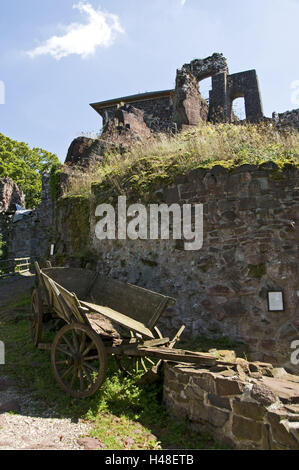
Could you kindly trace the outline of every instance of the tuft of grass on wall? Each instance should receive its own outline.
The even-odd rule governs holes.
[[[121,194],[129,194],[137,197],[151,192],[159,186],[163,187],[171,184],[177,175],[184,175],[194,169],[201,168],[211,168],[216,165],[220,165],[230,170],[240,165],[247,164],[259,165],[266,162],[275,162],[279,171],[287,164],[299,166],[299,133],[294,131],[280,132],[265,122],[257,125],[247,124],[243,125],[221,124],[205,124],[180,133],[175,135],[159,134],[146,143],[139,143],[130,148],[123,156],[113,151],[106,155],[103,163],[72,179],[65,197],[70,197],[78,195],[90,196],[92,186],[96,186],[96,192],[104,194],[106,200]]]

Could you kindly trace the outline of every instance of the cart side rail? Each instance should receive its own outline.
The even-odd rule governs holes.
[[[46,274],[41,271],[41,275],[50,300],[50,305],[52,309],[56,312],[58,316],[68,323],[72,323],[74,321],[84,324],[89,325],[89,323],[83,310],[81,307],[80,303],[75,294],[68,291],[50,278]]]
[[[147,329],[152,330],[157,323],[160,317],[168,305],[174,305],[176,301],[170,297],[151,291],[147,289],[117,280],[99,275],[94,284],[87,299],[83,299],[87,302],[108,307],[135,321],[142,323]]]

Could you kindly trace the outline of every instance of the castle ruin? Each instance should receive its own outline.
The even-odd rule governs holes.
[[[232,109],[232,103],[237,98],[243,97],[245,102],[246,120],[253,123],[261,121],[264,117],[258,80],[256,70],[251,70],[230,75],[226,59],[223,54],[216,53],[204,59],[196,59],[177,70],[175,89],[151,92],[118,98],[91,104],[92,108],[103,118],[104,127],[113,116],[116,109],[123,104],[129,104],[143,111],[146,124],[153,132],[161,132],[175,129],[179,130],[186,126],[198,125],[200,121],[221,122],[234,122],[235,118]],[[212,76],[212,88],[210,92],[209,103],[202,98],[199,87],[200,82]]]

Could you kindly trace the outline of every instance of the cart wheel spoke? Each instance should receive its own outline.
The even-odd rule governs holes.
[[[146,356],[144,357],[131,357],[123,355],[124,356],[115,356],[115,359],[119,367],[125,374],[132,377],[135,373],[138,374],[142,372],[146,373],[150,369],[160,363],[159,359],[155,360]],[[161,333],[157,327],[154,327],[153,331],[153,335],[158,339],[163,337]],[[137,339],[136,334],[132,331],[130,331],[130,335],[131,339]]]
[[[90,396],[96,392],[103,382],[105,378],[107,367],[107,355],[105,347],[99,335],[87,325],[77,323],[73,323],[63,327],[56,335],[53,342],[51,352],[51,362],[55,377],[60,386],[70,395],[78,398],[82,398]],[[89,357],[88,354],[91,350],[94,351]]]
[[[75,351],[72,345],[68,339],[67,339],[65,335],[63,335],[62,338],[65,343],[68,347],[69,350],[73,353],[75,353]]]
[[[61,377],[62,379],[68,376],[73,369],[74,367],[74,365],[73,365],[62,374],[64,375],[61,375]]]
[[[87,356],[89,357],[84,357],[84,362],[89,361],[93,361],[99,358],[97,357],[99,356]]]
[[[79,349],[78,339],[75,331],[73,329],[72,331],[72,335],[74,348],[75,352],[78,352],[80,348]]]
[[[31,314],[29,318],[30,322],[31,337],[33,342],[35,346],[38,346],[41,338],[42,333],[43,321],[43,307],[39,292],[37,289],[34,289],[32,294],[31,303]]]
[[[74,370],[72,378],[70,385],[71,390],[72,389],[76,378],[77,372],[76,366],[75,368],[74,366]]]
[[[145,371],[146,373],[148,370],[148,369],[143,358],[141,358],[140,361],[143,367],[143,368]]]
[[[83,372],[81,367],[79,371],[80,385],[80,391],[83,391],[84,389],[84,385]]]
[[[145,359],[150,365],[154,366],[156,364],[151,358],[147,357],[145,357]]]
[[[85,363],[85,367],[86,367],[94,372],[96,372],[99,370],[97,368],[89,364]]]
[[[87,348],[86,348],[82,354],[83,357],[87,355],[92,349],[94,345],[93,346],[93,342],[91,342]]]
[[[95,382],[92,379],[92,378],[89,372],[85,366],[83,365],[82,367],[83,371],[85,374],[90,384],[92,385]]]
[[[81,354],[83,350],[84,351],[86,343],[86,335],[83,331],[82,333],[81,337],[80,352]]]
[[[69,351],[61,347],[57,347],[57,351],[70,357],[73,357],[73,354]]]

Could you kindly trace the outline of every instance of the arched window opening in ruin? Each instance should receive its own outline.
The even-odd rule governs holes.
[[[204,79],[199,82],[199,90],[203,99],[205,99],[208,103],[209,101],[209,94],[212,89],[212,79],[213,78],[209,77],[205,79]]]
[[[236,120],[238,121],[239,120],[241,121],[246,119],[245,101],[244,97],[239,97],[241,98],[236,98],[232,103],[233,121]]]

